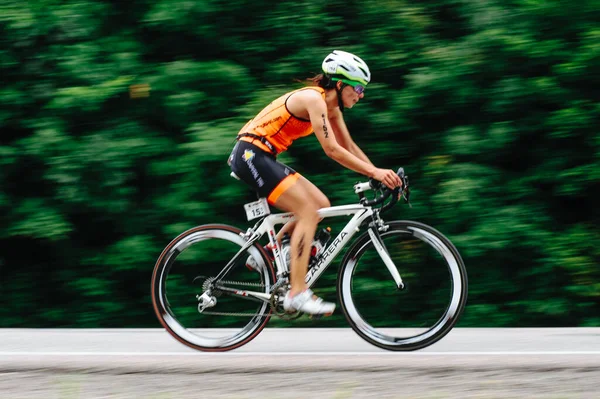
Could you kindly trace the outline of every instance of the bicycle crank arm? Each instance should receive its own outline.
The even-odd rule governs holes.
[[[368,228],[368,232],[371,239],[375,248],[383,261],[385,265],[391,274],[395,282],[398,289],[403,290],[405,287],[401,277],[395,265],[389,255],[385,247],[378,234],[374,232],[372,228]]]

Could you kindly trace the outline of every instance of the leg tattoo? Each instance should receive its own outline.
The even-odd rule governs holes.
[[[299,242],[298,247],[298,252],[297,250],[298,255],[298,259],[302,256],[304,248],[304,235],[302,235]]]

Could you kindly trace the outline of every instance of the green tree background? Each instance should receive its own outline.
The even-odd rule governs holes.
[[[318,72],[324,55],[336,48],[359,54],[370,66],[374,78],[360,104],[345,115],[355,140],[379,167],[405,167],[413,184],[413,208],[398,206],[387,218],[420,220],[439,229],[456,244],[466,263],[470,280],[469,302],[459,326],[600,326],[600,210],[596,202],[600,194],[600,6],[597,0],[400,0],[356,1],[141,0],[5,1],[0,2],[0,215],[1,327],[159,327],[151,307],[149,282],[156,257],[171,239],[189,227],[212,221],[246,227],[242,204],[256,198],[242,184],[230,179],[226,160],[240,127],[271,100]],[[319,186],[335,205],[353,202],[352,184],[363,178],[328,159],[313,136],[299,141],[281,158]],[[335,281],[335,266],[324,273],[324,283]],[[339,314],[328,325],[347,325]]]

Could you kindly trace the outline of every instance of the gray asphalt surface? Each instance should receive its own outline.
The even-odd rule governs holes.
[[[499,398],[600,398],[600,328],[564,329],[463,329],[457,328],[437,344],[417,352],[397,353],[383,351],[363,341],[350,329],[265,329],[254,341],[235,351],[217,354],[197,352],[180,344],[161,329],[137,330],[53,330],[10,329],[0,330],[0,398],[192,398],[200,397],[223,398]]]

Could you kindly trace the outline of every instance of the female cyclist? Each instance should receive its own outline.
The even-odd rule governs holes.
[[[343,118],[343,110],[354,106],[364,95],[364,91],[371,78],[369,68],[363,60],[350,53],[337,50],[329,54],[322,63],[323,73],[311,79],[314,85],[289,92],[273,101],[243,127],[238,134],[236,144],[228,160],[232,170],[240,179],[254,189],[272,205],[285,212],[293,212],[296,220],[283,227],[278,234],[279,241],[285,232],[291,232],[291,253],[290,278],[291,288],[284,300],[284,309],[288,311],[298,310],[310,314],[331,315],[336,305],[325,301],[315,296],[305,283],[311,245],[319,219],[317,211],[322,208],[331,206],[329,200],[316,186],[292,169],[276,160],[277,154],[287,150],[294,140],[309,135],[314,132],[326,155],[345,167],[382,182],[391,189],[401,186],[401,181],[394,171],[376,168],[352,139]]]

